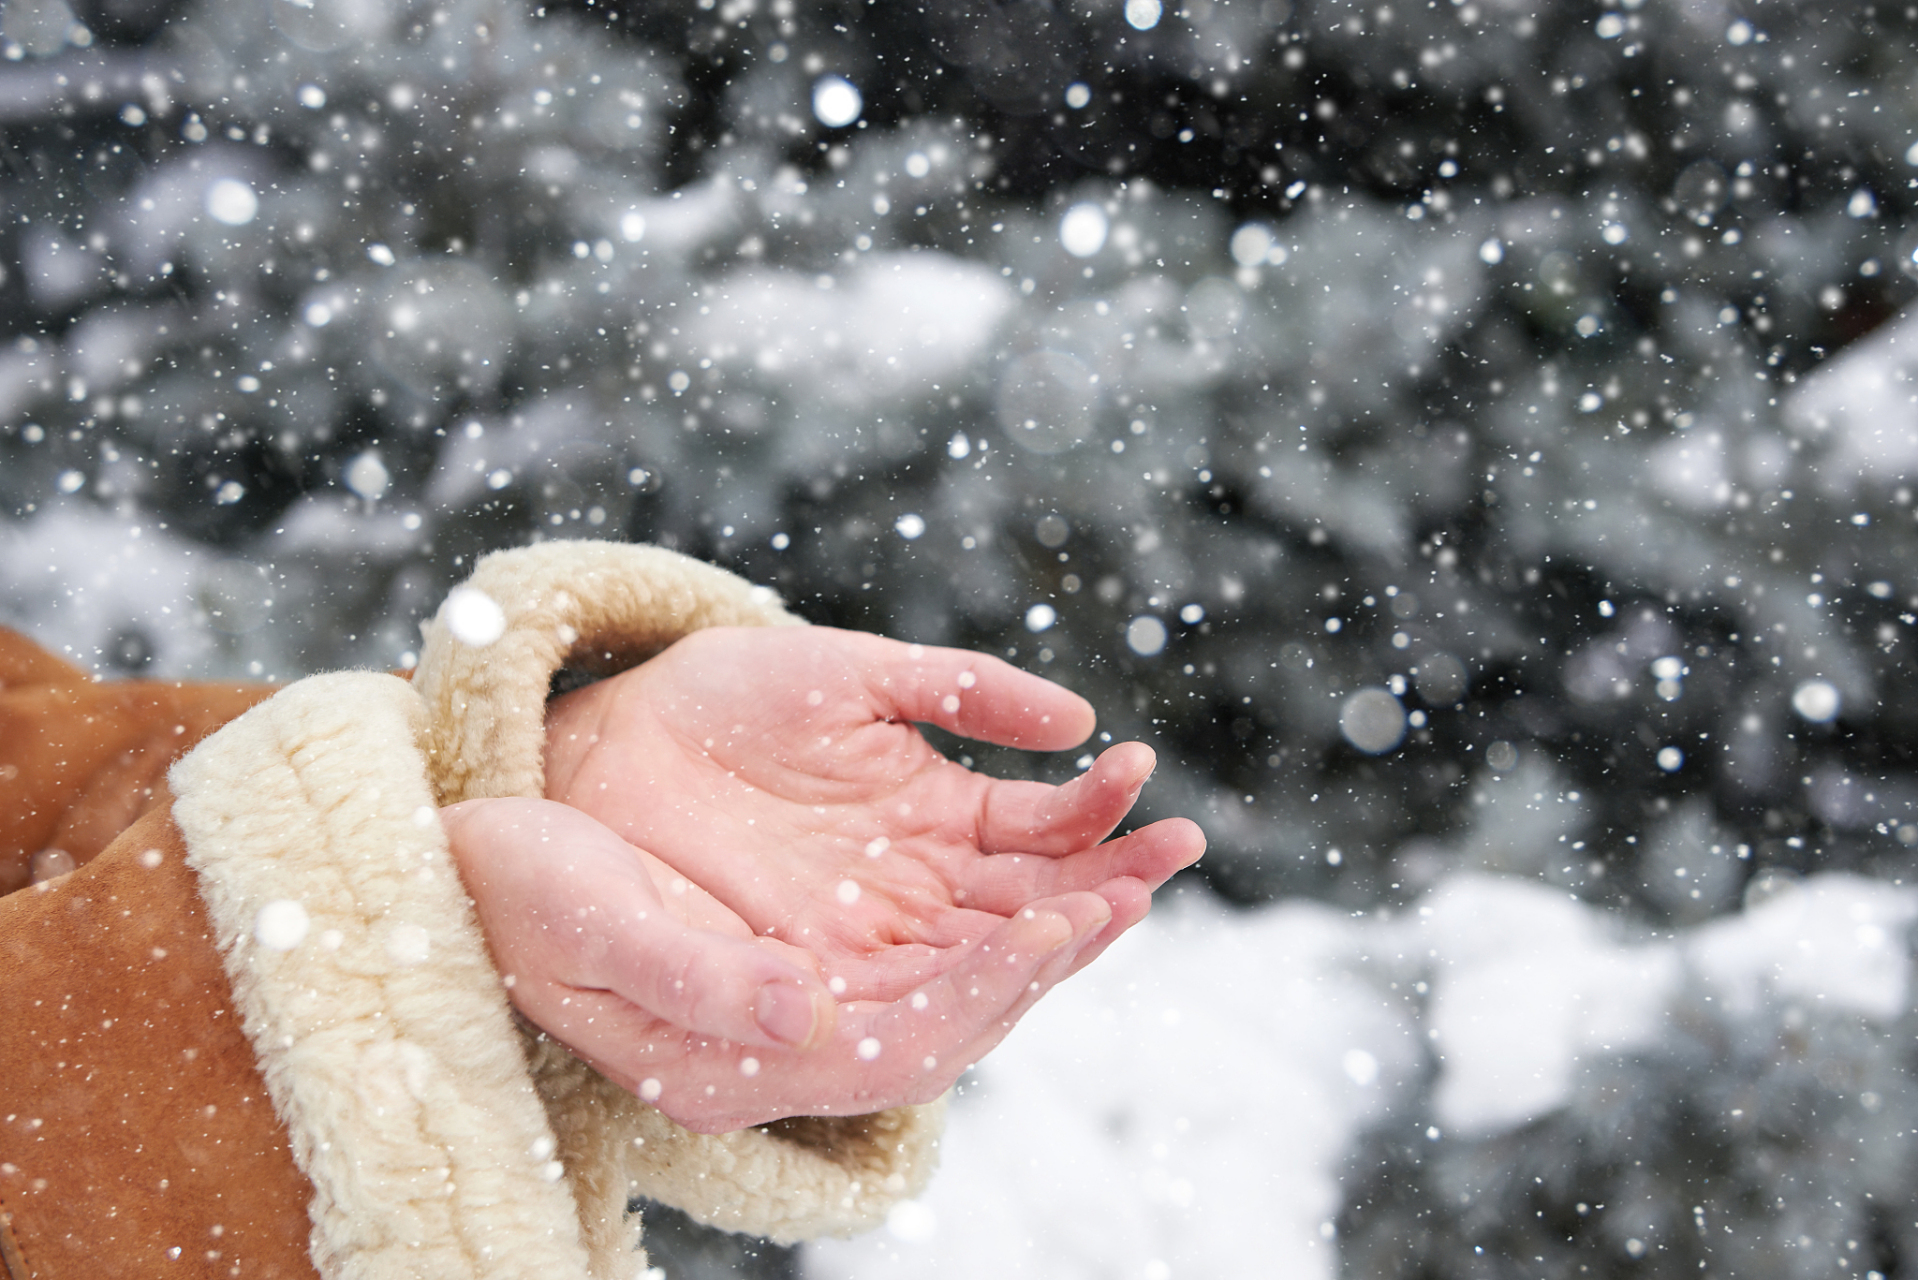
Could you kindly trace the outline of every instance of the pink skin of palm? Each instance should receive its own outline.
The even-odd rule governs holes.
[[[795,1114],[858,1114],[936,1097],[1006,1034],[1032,1003],[1146,915],[1152,890],[1204,851],[1198,827],[1175,818],[1106,840],[1134,803],[1155,759],[1139,742],[1111,747],[1080,777],[1061,787],[988,778],[939,755],[912,725],[927,722],[965,737],[1041,751],[1078,746],[1094,729],[1092,708],[1068,690],[989,657],[825,628],[718,628],[693,633],[644,665],[556,700],[547,711],[547,801],[476,801],[445,811],[456,854],[517,1007],[541,1027],[687,1127],[716,1133]]]

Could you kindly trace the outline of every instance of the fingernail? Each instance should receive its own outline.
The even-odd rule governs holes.
[[[1083,950],[1101,936],[1112,921],[1112,915],[1109,910],[1103,919],[1098,920],[1089,925],[1082,935],[1076,937],[1074,949],[1075,954]]]
[[[1053,911],[1036,911],[1028,907],[1024,913],[1034,935],[1035,950],[1042,954],[1057,950],[1071,942],[1076,934],[1071,922],[1064,914]]]
[[[790,983],[775,981],[764,984],[757,993],[754,1014],[759,1028],[773,1039],[787,1045],[801,1047],[810,1042],[819,1023],[814,1001],[804,990]]]

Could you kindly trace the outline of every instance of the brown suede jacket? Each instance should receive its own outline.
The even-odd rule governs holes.
[[[436,807],[477,796],[542,794],[544,696],[561,667],[616,672],[702,626],[793,624],[769,593],[668,551],[600,543],[552,543],[487,557],[430,624],[414,681],[369,672],[315,676],[288,686],[103,682],[0,629],[0,1274],[12,1280],[87,1280],[125,1276],[631,1280],[647,1267],[628,1200],[650,1196],[718,1226],[789,1240],[866,1228],[925,1181],[936,1145],[938,1108],[905,1108],[850,1120],[803,1120],[721,1136],[694,1135],[615,1087],[551,1041],[520,1032],[448,854]]]

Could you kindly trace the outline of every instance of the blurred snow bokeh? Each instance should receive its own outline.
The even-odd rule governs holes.
[[[226,615],[211,597],[224,579],[218,555],[169,533],[160,523],[134,524],[99,520],[92,512],[62,508],[29,523],[0,527],[0,595],[6,603],[0,621],[27,626],[38,641],[89,667],[118,665],[139,668],[152,661],[164,670],[190,670],[205,661],[215,641],[215,612],[221,622],[242,623],[240,617]]]

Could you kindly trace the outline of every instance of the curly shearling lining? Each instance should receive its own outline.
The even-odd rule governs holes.
[[[174,818],[187,842],[239,1011],[299,1165],[314,1185],[312,1258],[323,1276],[352,1280],[580,1275],[589,1271],[571,1199],[550,1168],[555,1145],[525,1066],[507,1002],[467,896],[453,869],[415,738],[425,727],[425,707],[404,681],[388,676],[358,673],[315,677],[295,684],[227,726],[173,767]],[[295,904],[308,923],[294,946],[275,950],[255,939],[256,924],[269,904]],[[610,1280],[621,1273],[594,1266],[590,1274]]]

